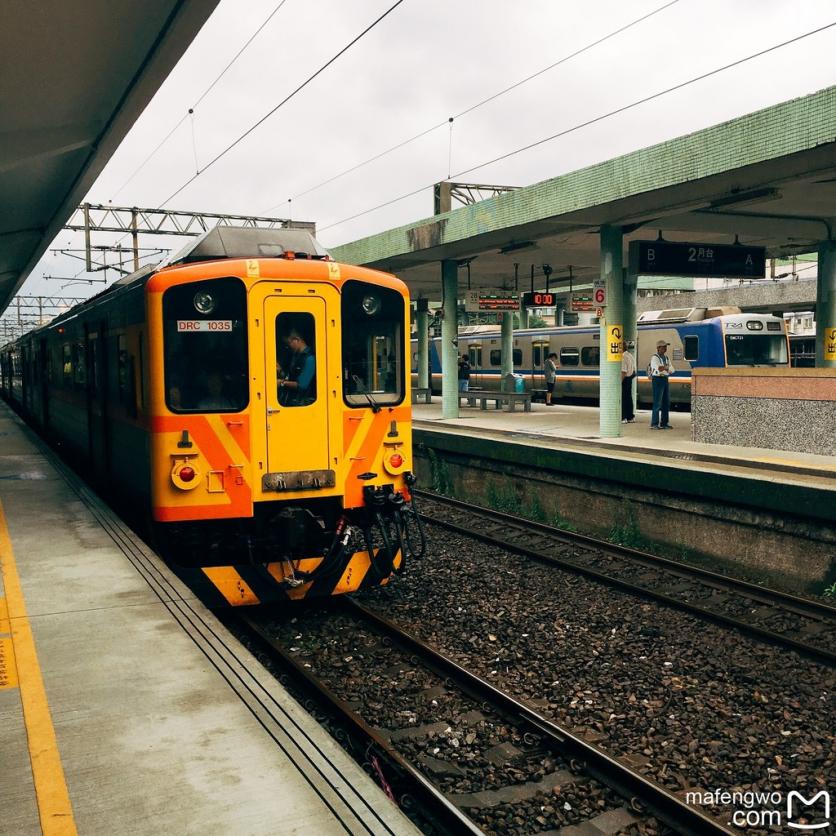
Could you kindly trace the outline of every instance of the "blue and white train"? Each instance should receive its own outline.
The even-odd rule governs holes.
[[[786,324],[782,318],[770,315],[742,313],[738,308],[687,308],[647,312],[640,315],[636,348],[638,399],[643,402],[651,401],[650,383],[645,370],[660,338],[670,342],[669,354],[676,372],[671,378],[671,399],[673,403],[689,404],[691,397],[691,370],[698,367],[789,366],[789,350]],[[558,355],[557,397],[597,400],[599,388],[600,328],[595,325],[517,330],[513,337],[513,372],[523,377],[527,391],[545,389],[544,365],[549,353]],[[472,388],[499,389],[501,377],[501,335],[497,326],[477,326],[460,329],[457,353],[468,355],[472,369],[470,383]],[[434,392],[441,392],[440,340],[436,338],[430,344],[431,385]],[[417,381],[417,341],[412,341],[413,386]]]

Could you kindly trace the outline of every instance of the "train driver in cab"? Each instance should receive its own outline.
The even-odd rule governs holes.
[[[316,363],[314,354],[299,330],[293,328],[286,333],[287,344],[292,352],[286,376],[278,381],[279,395],[279,402],[286,406],[301,406],[313,403],[316,398],[316,387],[315,383]]]

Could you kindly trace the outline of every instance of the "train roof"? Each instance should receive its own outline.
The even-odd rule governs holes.
[[[189,242],[181,250],[159,265],[159,269],[198,262],[228,259],[281,258],[293,253],[293,257],[329,260],[330,255],[308,230],[283,228],[273,229],[254,227],[235,227],[219,225]]]

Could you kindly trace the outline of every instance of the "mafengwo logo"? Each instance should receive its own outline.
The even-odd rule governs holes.
[[[810,798],[806,798],[799,791],[790,791],[787,796],[787,826],[801,832],[809,832],[821,830],[829,827],[831,812],[829,792],[822,790]],[[822,809],[820,813],[816,810],[821,802]]]

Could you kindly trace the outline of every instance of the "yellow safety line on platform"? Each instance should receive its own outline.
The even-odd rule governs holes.
[[[73,836],[77,833],[70,801],[30,624],[26,614],[25,604],[2,504],[0,502],[0,569],[3,579],[16,668],[27,736],[32,771],[42,832],[47,836]]]

